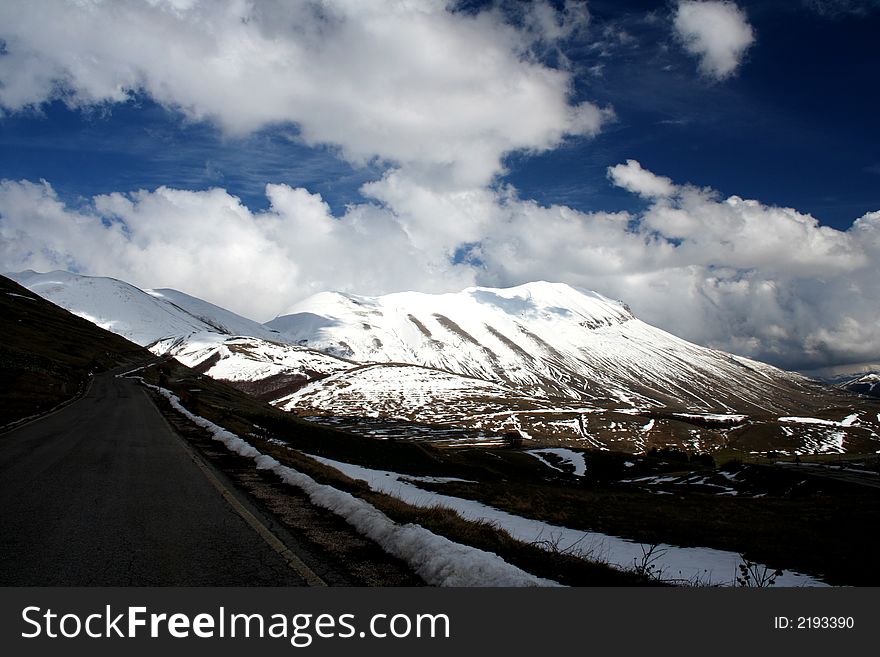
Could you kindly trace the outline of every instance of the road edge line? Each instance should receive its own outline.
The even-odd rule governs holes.
[[[326,587],[327,583],[315,573],[295,554],[264,524],[246,508],[240,502],[206,465],[199,455],[195,454],[191,449],[187,449],[194,463],[198,466],[205,476],[221,495],[233,508],[263,539],[268,545],[286,561],[291,568],[305,580],[308,586],[317,587]]]
[[[278,554],[283,558],[290,568],[296,572],[311,587],[328,587],[327,583],[310,568],[293,552],[262,522],[242,504],[223,482],[217,477],[204,460],[173,427],[151,397],[142,386],[138,386],[172,433],[178,437],[180,444],[207,479],[241,518]]]

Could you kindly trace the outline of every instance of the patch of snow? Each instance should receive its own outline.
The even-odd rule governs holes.
[[[621,480],[621,483],[642,483],[652,485],[675,482],[679,477],[671,476],[651,475],[635,479]]]
[[[560,549],[584,558],[604,559],[613,566],[626,569],[642,558],[644,545],[625,539],[595,532],[572,529],[514,515],[474,501],[426,491],[406,481],[406,476],[391,471],[375,470],[322,457],[311,456],[316,460],[335,468],[353,479],[365,481],[373,490],[394,496],[410,504],[423,507],[441,506],[453,509],[467,519],[488,521],[507,531],[514,537],[527,543],[544,544],[548,541]],[[717,584],[728,584],[734,581],[741,559],[740,554],[709,548],[684,548],[664,544],[659,546],[661,554],[656,564],[666,580],[708,579]],[[785,571],[777,580],[777,586],[828,586],[818,579],[791,571]]]
[[[745,421],[748,417],[747,415],[739,414],[696,413],[673,413],[675,417],[721,422],[732,423],[740,423]]]
[[[116,378],[124,378],[136,372],[143,370],[147,366],[145,365],[135,367],[135,368],[122,373],[116,375]]]
[[[304,383],[317,377],[330,375],[356,368],[357,364],[299,346],[284,344],[253,337],[224,335],[213,332],[201,332],[182,338],[157,341],[150,349],[158,355],[170,355],[186,366],[195,368],[203,365],[211,365],[202,371],[211,378],[229,381],[256,381],[281,374],[301,376]]]
[[[622,414],[631,415],[639,415],[643,414],[649,410],[647,407],[640,406],[636,406],[631,408],[618,408],[610,409],[614,411],[613,412]]]
[[[285,482],[305,492],[313,503],[340,516],[364,535],[377,543],[390,554],[406,561],[427,583],[440,586],[559,586],[555,582],[534,576],[508,563],[494,554],[451,541],[415,524],[399,525],[371,504],[348,493],[317,482],[307,475],[282,464],[272,457],[265,455],[236,435],[206,419],[192,413],[181,404],[178,397],[168,390],[144,383],[166,397],[174,408],[193,422],[209,431],[214,439],[224,444],[230,451],[254,460],[258,469],[268,470],[279,476]]]
[[[550,468],[560,472],[565,472],[564,470],[553,463],[544,457],[542,453],[538,450],[526,450],[526,452],[534,456],[545,465]]]
[[[476,483],[475,481],[454,477],[419,476],[411,475],[405,475],[405,478],[410,481],[429,483],[449,483],[453,482],[468,483]]]
[[[539,449],[526,450],[526,452],[534,456],[550,467],[562,471],[564,471],[553,464],[544,457],[545,454],[553,454],[558,457],[564,462],[569,464],[573,467],[575,476],[581,477],[585,475],[586,471],[586,462],[583,453],[564,448],[543,448]]]
[[[832,426],[843,426],[840,422],[818,418],[806,417],[787,416],[778,418],[779,422],[784,422],[804,424],[810,424]]]
[[[476,408],[484,407],[487,399],[517,400],[521,404],[529,401],[513,390],[499,384],[420,366],[385,363],[367,365],[339,371],[324,378],[309,383],[290,395],[274,400],[273,404],[284,410],[319,411],[323,414],[342,416],[362,416],[407,417],[409,421],[425,424],[455,423],[460,426],[465,418],[474,418],[484,422],[487,416],[476,412]],[[511,422],[511,412],[507,412],[497,423],[499,428]],[[515,428],[520,425],[515,415],[512,419]]]
[[[858,413],[854,413],[844,418],[839,424],[844,427],[849,427],[854,425],[858,423]]]
[[[458,447],[468,448],[473,447],[498,447],[506,444],[506,440],[500,439],[499,440],[489,441],[481,441],[473,442],[465,440],[460,442],[460,444],[450,444],[447,446],[453,448]]]
[[[532,440],[532,436],[523,429],[520,422],[519,418],[516,414],[512,414],[511,417],[512,428],[520,437],[525,439]]]

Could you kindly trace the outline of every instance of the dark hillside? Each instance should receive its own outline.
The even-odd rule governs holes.
[[[153,357],[148,351],[45,300],[4,276],[0,276],[0,401],[0,427],[35,414],[46,411],[78,394],[86,384],[89,374],[123,365],[141,363]]]

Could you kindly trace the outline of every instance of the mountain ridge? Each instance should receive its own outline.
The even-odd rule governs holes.
[[[136,333],[156,355],[170,355],[203,374],[225,381],[282,409],[323,422],[343,420],[347,429],[379,437],[391,435],[430,440],[439,434],[452,443],[511,435],[538,443],[643,452],[653,446],[675,445],[700,452],[739,443],[751,450],[781,447],[787,453],[876,449],[880,416],[855,396],[761,362],[696,345],[640,321],[622,302],[560,283],[534,282],[511,288],[470,287],[460,292],[434,295],[407,291],[373,298],[344,293],[320,293],[295,305],[293,315],[281,315],[264,326],[177,290],[140,290],[123,282],[60,272],[41,274],[23,272],[35,291],[114,331]]]
[[[535,282],[511,288],[470,287],[461,292],[432,295],[421,293],[398,293],[377,297],[322,292],[297,304],[295,313],[267,322],[291,342],[362,362],[395,362],[421,365],[512,386],[530,395],[595,402],[658,405],[683,397],[692,409],[724,411],[747,402],[752,409],[770,410],[748,388],[772,386],[787,388],[810,385],[805,378],[756,361],[695,345],[638,320],[624,303],[561,283]],[[724,394],[715,399],[704,399],[703,382],[725,376]],[[744,385],[732,385],[735,379],[744,379]],[[689,384],[693,380],[702,382],[700,387]]]
[[[144,290],[116,278],[87,276],[59,270],[43,273],[28,270],[5,275],[46,299],[95,324],[129,339],[143,347],[165,338],[207,332],[229,335],[242,333],[265,339],[282,340],[281,336],[257,322],[243,317],[218,306],[175,290]]]

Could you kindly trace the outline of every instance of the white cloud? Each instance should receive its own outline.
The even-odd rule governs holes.
[[[278,123],[296,123],[306,144],[335,144],[346,159],[359,164],[378,157],[417,172],[425,180],[465,186],[486,185],[501,168],[502,155],[517,148],[539,151],[554,147],[567,135],[597,133],[608,114],[590,103],[570,104],[571,75],[542,64],[531,53],[532,46],[568,36],[588,19],[574,4],[559,12],[542,2],[531,7],[528,21],[518,28],[506,23],[500,11],[456,12],[433,0],[395,0],[249,3],[240,0],[58,3],[24,1],[0,3],[0,38],[5,40],[7,54],[0,58],[0,106],[15,111],[58,97],[75,106],[122,102],[138,90],[194,119],[212,119],[235,135]]]
[[[670,181],[671,194],[654,197],[643,213],[583,213],[564,206],[544,206],[518,197],[514,188],[441,191],[421,186],[397,170],[365,189],[384,204],[360,203],[335,218],[319,195],[281,185],[266,186],[271,208],[263,212],[251,211],[222,189],[195,192],[170,189],[100,196],[78,210],[61,204],[48,183],[0,182],[0,264],[5,270],[71,268],[92,274],[116,276],[142,286],[178,288],[258,319],[268,319],[309,294],[331,288],[372,295],[398,290],[451,291],[475,284],[508,286],[539,279],[564,281],[627,301],[640,318],[694,341],[791,367],[806,368],[873,360],[880,351],[880,278],[880,212],[868,213],[843,232],[821,225],[809,215]],[[667,180],[630,161],[616,171],[639,172],[642,180]],[[454,263],[453,254],[470,244],[469,258]],[[624,175],[619,183],[644,191]]]
[[[140,286],[178,288],[260,320],[268,319],[308,294],[331,288],[373,295],[397,290],[450,291],[472,284],[513,285],[536,279],[560,280],[627,300],[641,318],[692,340],[790,366],[816,366],[875,359],[880,351],[880,212],[865,215],[844,232],[822,226],[810,215],[672,181],[630,160],[607,169],[611,182],[649,201],[644,213],[586,213],[521,199],[512,187],[492,188],[504,154],[515,149],[538,151],[554,148],[568,134],[593,134],[609,115],[589,102],[576,104],[570,98],[571,74],[542,65],[531,53],[586,26],[588,15],[575,2],[556,12],[546,4],[530,5],[514,28],[496,8],[470,15],[427,0],[311,3],[175,0],[121,1],[72,3],[0,2],[0,34],[8,53],[0,57],[0,106],[12,112],[58,97],[76,107],[121,102],[136,90],[195,119],[210,119],[235,134],[277,124],[295,123],[307,144],[330,143],[352,163],[378,159],[386,164],[384,176],[362,187],[365,200],[335,217],[319,195],[281,185],[267,185],[270,209],[256,213],[224,190],[186,191],[170,187],[100,196],[73,207],[61,202],[48,183],[0,182],[0,266],[5,270],[71,268],[88,274],[116,276]],[[735,70],[753,37],[743,14],[730,2],[680,2],[675,25],[707,74],[722,78]]]
[[[747,49],[753,44],[755,39],[753,30],[744,12],[734,3],[727,0],[679,0],[674,19],[674,29],[688,52],[700,58],[700,71],[706,75],[720,80],[732,75],[739,66]]]
[[[117,277],[143,287],[175,287],[265,322],[302,297],[328,288],[380,293],[403,284],[434,291],[473,284],[473,271],[451,265],[444,256],[416,249],[392,214],[369,205],[356,206],[341,218],[333,218],[320,196],[284,185],[267,185],[270,209],[255,214],[222,189],[193,192],[161,187],[153,192],[117,193],[98,197],[78,211],[64,206],[48,183],[0,182],[0,261],[5,272],[29,268],[45,271],[58,268]]]
[[[675,193],[676,187],[668,177],[659,176],[642,168],[639,162],[630,159],[624,164],[619,164],[608,168],[607,173],[610,180],[617,186],[647,198],[658,198],[671,196]]]
[[[548,2],[544,1],[536,1],[513,6],[513,10],[519,9],[523,14],[523,21],[527,28],[543,41],[550,43],[569,38],[574,34],[585,30],[589,24],[590,18],[587,3],[581,0],[566,0],[559,10]]]
[[[561,206],[541,207],[531,202],[498,200],[504,210],[488,237],[482,241],[480,253],[485,267],[480,279],[499,286],[547,277],[583,286],[626,301],[642,319],[694,341],[790,367],[802,368],[875,359],[880,350],[880,282],[876,275],[880,262],[880,213],[867,214],[845,232],[822,226],[812,216],[734,196],[723,198],[711,190],[680,184],[671,197],[657,197],[641,215],[582,213]],[[649,181],[653,175],[631,161],[622,171],[643,171]],[[633,187],[625,176],[621,182]]]

